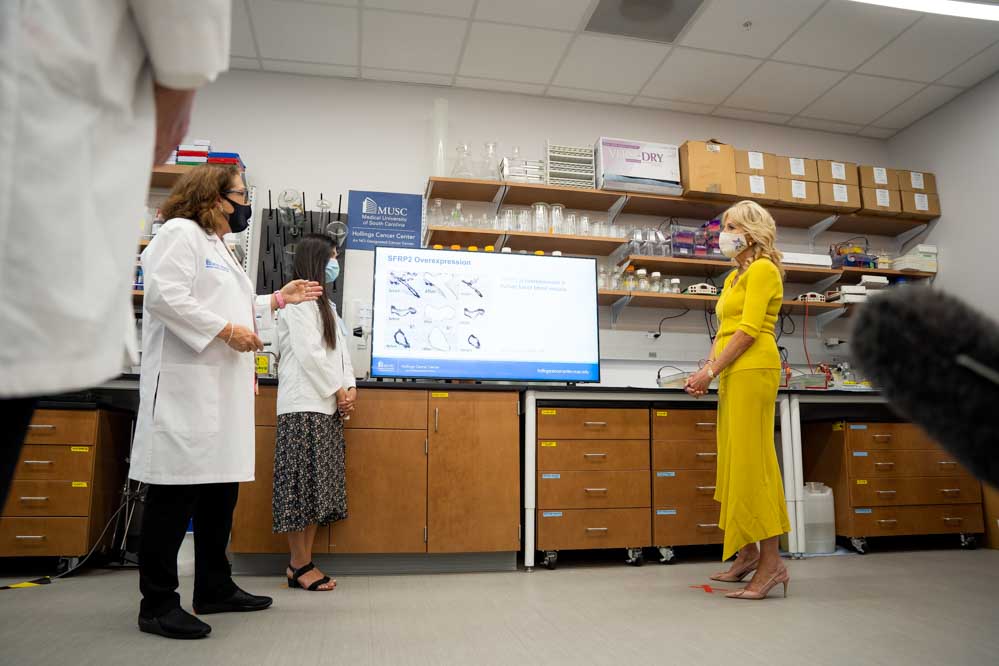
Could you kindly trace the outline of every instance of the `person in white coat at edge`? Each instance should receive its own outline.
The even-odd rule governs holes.
[[[38,397],[94,387],[119,375],[126,365],[126,349],[136,350],[131,290],[144,200],[148,192],[151,164],[163,162],[187,131],[195,91],[229,67],[230,0],[87,0],[4,0],[0,2],[0,316],[0,500],[2,506]]]
[[[201,638],[211,631],[210,626],[181,609],[177,591],[177,555],[189,522],[193,518],[195,537],[194,611],[200,615],[223,612],[264,610],[273,600],[242,591],[233,581],[226,553],[240,483],[254,480],[255,434],[254,396],[256,385],[253,351],[263,351],[263,344],[255,332],[257,319],[266,324],[273,322],[273,312],[285,305],[315,300],[324,292],[321,284],[296,279],[274,294],[258,297],[250,280],[223,240],[224,234],[245,230],[251,213],[242,176],[234,166],[201,165],[182,176],[162,208],[166,223],[142,254],[145,287],[140,399],[129,477],[147,484],[139,557],[141,602],[138,624],[142,631],[172,638]]]

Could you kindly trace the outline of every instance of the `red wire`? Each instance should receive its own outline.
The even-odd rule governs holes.
[[[803,346],[810,373],[813,373],[813,369],[809,354],[807,347],[807,332],[808,310],[809,303],[806,299],[805,304],[805,309],[803,327]]]

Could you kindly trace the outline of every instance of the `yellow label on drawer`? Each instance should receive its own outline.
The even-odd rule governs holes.
[[[71,446],[71,452],[76,453],[90,453],[90,446]]]
[[[543,441],[539,443],[541,447],[557,447],[557,442],[555,441]]]
[[[270,359],[265,355],[256,355],[256,373],[265,375],[270,373]]]
[[[447,398],[449,397],[449,393],[445,392],[435,392],[431,393],[431,398]]]
[[[87,482],[75,481],[76,482],[72,482],[72,487],[75,488],[85,488],[89,487]]]
[[[557,411],[558,410],[552,409],[542,409],[541,411],[541,415],[544,416],[552,416],[556,415]]]
[[[856,483],[858,485],[868,485],[868,480],[857,480]]]
[[[656,413],[656,417],[667,417],[669,413],[668,411],[657,411]]]
[[[841,423],[834,423],[832,426],[832,430],[835,431],[843,431],[845,427],[845,423],[839,422]]]

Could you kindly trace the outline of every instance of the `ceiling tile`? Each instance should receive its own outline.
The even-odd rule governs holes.
[[[411,12],[466,18],[470,17],[474,6],[474,0],[365,0],[365,8],[401,10]]]
[[[365,79],[437,85],[451,86],[452,75],[448,75],[414,72],[406,72],[397,70],[362,67],[361,77]]]
[[[919,81],[932,82],[944,75],[996,41],[999,30],[994,22],[982,21],[935,15],[927,15],[858,70],[864,73],[902,78]]]
[[[898,130],[890,129],[882,129],[874,127],[866,127],[858,133],[862,136],[881,139],[886,139],[896,134]]]
[[[230,56],[229,68],[232,70],[261,70],[260,63],[256,58],[248,58],[236,56]]]
[[[480,0],[475,15],[476,19],[536,27],[575,31],[587,16],[591,4],[591,0]]]
[[[948,74],[937,82],[945,84],[964,86],[973,86],[989,76],[999,70],[999,42],[998,42]]]
[[[887,113],[873,121],[873,124],[881,128],[889,128],[900,129],[908,126],[939,107],[945,104],[962,92],[964,89],[945,86],[931,85]]]
[[[642,91],[643,95],[676,100],[684,100],[705,104],[719,104],[734,91],[758,65],[760,61],[748,58],[676,47]]]
[[[638,40],[582,34],[574,41],[553,82],[559,86],[635,94],[639,91],[660,64],[669,51],[668,46]]]
[[[476,22],[472,25],[459,71],[460,75],[534,83],[548,83],[552,76],[571,38],[570,34],[553,31]]]
[[[358,78],[358,69],[354,66],[347,66],[272,60],[264,59],[263,64],[264,70],[268,71],[319,76],[354,78]]]
[[[232,4],[231,33],[231,39],[230,54],[234,56],[256,58],[257,54],[253,41],[250,23],[243,0],[237,0]]]
[[[822,4],[823,0],[712,0],[695,18],[679,42],[684,45],[760,57],[768,56],[801,25]],[[747,20],[753,23],[748,31],[743,25]]]
[[[416,71],[454,75],[469,22],[458,19],[433,17],[382,11],[364,11],[362,23],[362,67]]]
[[[314,4],[337,5],[349,6],[353,7],[359,5],[358,0],[278,0],[285,3],[298,3],[305,2]]]
[[[803,111],[803,115],[815,118],[862,124],[870,123],[923,88],[922,84],[857,74],[849,76]]]
[[[783,114],[779,114],[750,110],[725,107],[721,107],[714,111],[713,115],[730,118],[758,122],[785,124],[791,117],[791,115]]]
[[[739,108],[781,113],[795,114],[826,91],[842,78],[843,74],[838,72],[782,63],[767,62],[749,77],[724,103],[728,106]]]
[[[824,131],[842,133],[855,134],[863,128],[863,125],[859,125],[804,117],[797,117],[790,121],[789,125],[799,127]]]
[[[647,97],[639,97],[634,100],[633,105],[649,108],[663,109],[668,110],[687,113],[704,114],[709,114],[714,109],[714,105],[708,104],[699,104],[680,101],[659,99]]]
[[[271,0],[249,0],[250,11],[256,30],[261,57],[265,58],[320,63],[332,63],[344,65],[357,64],[357,45],[358,9],[313,4],[281,2]]]
[[[773,57],[778,60],[837,69],[852,70],[859,66],[914,22],[920,15],[913,12],[844,0],[833,0],[827,4],[794,35]]]
[[[464,77],[458,76],[455,81],[455,85],[461,87],[479,89],[538,95],[542,95],[547,87],[546,84],[534,84],[495,80],[470,77]]]
[[[570,98],[570,99],[617,104],[628,104],[633,96],[626,95],[576,89],[552,86],[548,90],[547,95],[551,97]]]

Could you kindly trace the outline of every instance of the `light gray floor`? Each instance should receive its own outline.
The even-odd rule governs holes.
[[[308,665],[313,664],[689,664],[697,666],[767,664],[835,665],[878,664],[995,664],[999,653],[999,550],[958,551],[950,550],[835,557],[790,562],[793,581],[787,601],[776,595],[763,602],[735,601],[688,586],[704,584],[717,563],[681,563],[674,566],[567,566],[551,572],[341,578],[339,591],[327,595],[285,589],[280,578],[239,578],[244,589],[275,596],[275,607],[262,613],[208,616],[215,631],[206,641],[180,642],[142,634],[136,629],[137,583],[135,572],[96,571],[40,588],[0,591],[0,664],[24,666],[31,664],[131,664],[136,666],[220,664]],[[185,605],[189,608],[190,578],[182,581]]]

